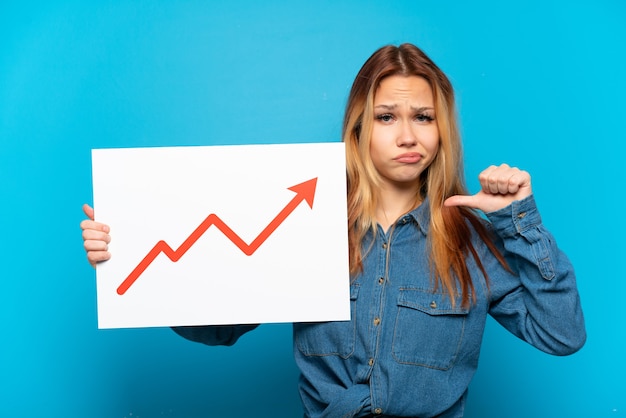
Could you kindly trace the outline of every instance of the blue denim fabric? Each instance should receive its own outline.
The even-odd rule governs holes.
[[[471,256],[467,261],[474,283],[476,304],[464,309],[458,299],[454,307],[446,293],[433,292],[427,246],[429,211],[427,202],[403,217],[386,234],[380,227],[376,236],[368,236],[363,245],[366,250],[363,273],[354,277],[350,286],[351,321],[294,324],[294,356],[301,373],[299,386],[306,417],[427,417],[454,418],[463,416],[467,388],[476,370],[487,313],[511,332],[541,350],[556,355],[569,355],[583,346],[586,337],[583,318],[572,266],[566,256],[558,249],[552,236],[543,226],[532,195],[499,211],[486,214],[500,239],[497,243],[514,272],[506,271],[478,237],[474,237],[474,245],[489,276],[489,286]],[[174,329],[186,338],[210,344],[230,344],[255,326],[195,327]]]

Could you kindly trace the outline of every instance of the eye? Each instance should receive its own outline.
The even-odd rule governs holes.
[[[380,121],[386,123],[392,122],[394,120],[394,116],[392,114],[386,113],[384,114],[376,115],[375,119]]]
[[[420,113],[416,115],[415,118],[418,122],[431,122],[435,120],[434,116],[431,115],[427,113]]]

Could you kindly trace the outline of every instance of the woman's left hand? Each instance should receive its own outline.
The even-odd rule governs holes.
[[[509,205],[516,200],[520,200],[532,194],[531,183],[531,178],[528,172],[509,166],[506,163],[499,166],[491,166],[484,170],[479,176],[481,190],[473,196],[458,195],[449,197],[444,203],[445,206],[465,206],[480,210],[484,212],[492,212],[503,208]]]

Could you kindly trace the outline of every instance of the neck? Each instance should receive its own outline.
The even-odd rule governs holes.
[[[401,217],[418,206],[421,202],[418,191],[414,187],[410,188],[396,188],[382,187],[379,191],[379,199],[376,211],[376,221],[385,231]]]

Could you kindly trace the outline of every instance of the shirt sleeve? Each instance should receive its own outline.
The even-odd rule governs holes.
[[[554,355],[568,355],[580,350],[586,339],[586,335],[582,310],[573,267],[566,255],[559,249],[552,234],[544,227],[532,195],[500,210],[486,214],[497,234],[502,240],[502,251],[512,271],[507,271],[502,268],[489,268],[490,282],[490,302],[489,313],[493,317],[510,332],[541,350]]]
[[[252,325],[196,326],[172,327],[173,331],[179,335],[191,341],[197,342],[212,346],[222,345],[225,346],[231,346],[236,343],[241,336],[248,332],[253,330],[258,327],[258,324],[252,324]]]

